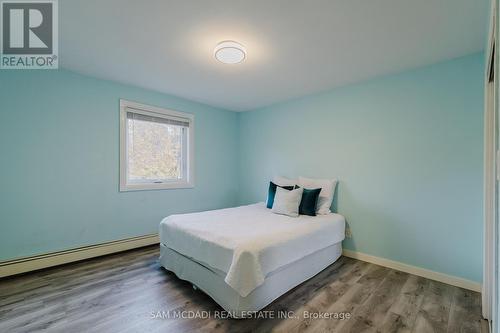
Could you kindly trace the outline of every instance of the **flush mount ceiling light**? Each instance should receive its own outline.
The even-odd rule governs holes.
[[[243,45],[234,41],[225,41],[218,43],[214,50],[214,55],[217,60],[223,63],[228,64],[236,64],[242,62],[246,57],[246,51]]]

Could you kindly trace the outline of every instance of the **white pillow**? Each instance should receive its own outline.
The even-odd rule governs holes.
[[[318,202],[316,210],[316,214],[322,215],[329,214],[333,199],[337,183],[337,179],[314,179],[302,177],[298,177],[298,186],[308,189],[312,189],[321,188],[321,191],[319,195]]]
[[[272,208],[272,212],[293,217],[297,217],[299,212],[299,207],[302,197],[303,192],[303,188],[298,188],[290,191],[277,186],[274,202]]]
[[[285,177],[279,176],[275,176],[273,179],[273,183],[280,186],[295,186],[297,183],[297,179],[290,179]]]
[[[288,186],[295,186],[297,183],[297,179],[290,179],[285,177],[279,176],[274,176],[274,177],[272,180],[273,183],[279,186],[283,186],[281,187]],[[266,204],[269,200],[269,196],[267,191],[267,193]]]

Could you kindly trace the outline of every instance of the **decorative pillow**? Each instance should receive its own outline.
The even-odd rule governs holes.
[[[292,179],[280,176],[276,176],[273,178],[273,182],[279,186],[283,187],[286,186],[294,186],[298,183],[297,180],[298,179]]]
[[[303,192],[301,201],[299,207],[299,214],[303,215],[316,216],[316,210],[318,202],[320,191],[321,193],[321,188],[317,188],[319,189],[304,189]]]
[[[293,190],[294,186],[281,186],[276,184],[272,182],[270,182],[268,192],[267,203],[266,207],[268,208],[272,208],[273,207],[273,203],[275,199],[275,195],[277,187],[283,188],[289,191],[289,190]]]
[[[290,191],[280,187],[276,188],[276,193],[273,206],[272,207],[272,212],[293,217],[297,217],[299,212],[299,207],[301,200],[303,192],[303,188],[298,188]]]
[[[316,210],[316,214],[323,215],[331,213],[330,208],[332,203],[337,181],[336,179],[314,179],[302,177],[299,177],[298,181],[298,185],[306,189],[312,189],[321,188],[321,189]]]

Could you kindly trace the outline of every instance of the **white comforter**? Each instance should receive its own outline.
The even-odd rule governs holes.
[[[241,295],[245,297],[264,282],[265,277],[270,273],[279,268],[302,258],[319,250],[342,241],[344,237],[345,220],[343,216],[336,214],[331,214],[312,217],[308,216],[290,217],[275,214],[262,203],[233,208],[170,216],[164,219],[160,225],[160,240],[166,246],[186,256],[226,273],[225,282]]]

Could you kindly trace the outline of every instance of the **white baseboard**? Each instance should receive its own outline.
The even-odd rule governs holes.
[[[28,257],[12,260],[0,262],[0,278],[13,275],[41,269],[59,265],[82,260],[105,255],[142,247],[159,243],[159,238],[158,234],[151,234],[149,235],[135,237],[88,246],[50,253]]]
[[[105,255],[142,247],[159,243],[159,237],[157,233],[148,235],[130,238],[89,246],[23,258],[8,261],[0,262],[0,278],[68,263]],[[466,289],[481,292],[481,284],[473,281],[433,271],[399,262],[354,251],[343,249],[343,255],[352,258],[368,262],[382,266],[438,281]]]
[[[354,251],[343,249],[343,255],[352,258],[382,266],[430,279],[477,292],[481,292],[481,284],[476,282],[458,277],[445,274],[414,266],[399,262]]]

